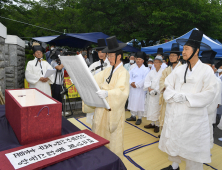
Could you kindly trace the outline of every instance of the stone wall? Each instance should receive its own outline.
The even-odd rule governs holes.
[[[5,71],[6,85],[6,89],[11,89],[24,88],[25,69],[25,48],[15,44],[5,44]]]
[[[5,83],[5,40],[4,38],[0,36],[0,87],[3,94],[4,94],[5,88],[6,88]]]

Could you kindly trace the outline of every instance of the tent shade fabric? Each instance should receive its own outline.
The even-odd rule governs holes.
[[[109,37],[109,36],[101,32],[93,32],[91,33],[69,33],[60,35],[48,36],[43,37],[39,37],[31,38],[34,40],[47,43],[53,43],[58,46],[67,46],[77,48],[85,48],[88,46],[92,43],[98,44],[97,43],[97,39],[105,38],[103,39],[105,39]],[[123,47],[123,51],[131,52],[135,52],[140,51],[140,50],[129,45],[127,45],[124,49]],[[119,43],[123,43],[122,42],[118,40]]]
[[[174,42],[175,44],[177,39],[182,39],[180,38],[188,39],[190,35],[193,30],[197,30],[199,29],[195,28],[193,29],[180,37],[179,37],[171,41],[161,44],[153,46],[146,47],[142,47],[141,50],[142,51],[146,53],[147,54],[151,54],[156,53],[158,48],[163,48],[163,52],[170,51],[171,49],[172,44],[173,44]],[[203,35],[202,42],[210,46],[212,50],[216,51],[217,53],[218,54],[214,57],[220,59],[221,58],[222,60],[222,44],[220,44],[220,43],[213,40],[204,34]],[[180,45],[180,51],[184,50],[183,49],[183,46]]]

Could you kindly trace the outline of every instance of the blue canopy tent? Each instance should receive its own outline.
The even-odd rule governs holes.
[[[183,38],[188,39],[192,31],[193,30],[197,30],[199,29],[195,28],[193,29],[187,33],[178,38],[175,39],[166,43],[161,44],[153,46],[146,47],[142,47],[141,50],[142,51],[146,53],[147,54],[151,54],[156,53],[158,48],[163,48],[164,53],[166,51],[170,51],[171,49],[171,47],[172,43],[176,43],[176,39],[178,39]],[[203,42],[209,45],[212,49],[213,50],[217,52],[217,54],[215,58],[221,58],[222,60],[222,46],[221,44],[214,41],[210,38],[208,37],[204,34],[202,39],[202,43]],[[183,49],[183,48],[181,45],[180,48],[181,52]]]
[[[92,33],[71,33],[59,35],[50,36],[40,37],[31,38],[33,39],[40,42],[51,43],[53,43],[58,46],[67,46],[77,48],[85,48],[91,44],[92,43],[98,44],[97,43],[97,39],[103,38],[105,39],[109,37],[109,36],[101,32],[94,32]],[[140,51],[140,50],[129,45],[127,45],[124,49],[123,47],[123,51],[131,52],[135,52]],[[118,40],[119,44],[120,43],[122,42]]]

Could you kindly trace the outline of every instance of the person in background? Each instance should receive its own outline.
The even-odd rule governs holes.
[[[99,59],[101,60],[97,61],[90,65],[89,69],[93,75],[95,75],[104,70],[108,67],[110,67],[110,63],[107,57],[107,53],[103,53],[102,50],[106,48],[106,44],[105,39],[98,39],[97,41],[98,45],[99,46],[94,49],[97,51]],[[87,113],[86,118],[86,122],[90,124],[92,124],[94,113],[94,112],[92,113]],[[97,69],[96,71],[95,69],[100,66],[102,66],[102,67]],[[105,66],[103,66],[104,63],[108,64]],[[95,71],[92,71],[93,70]]]
[[[158,52],[150,55],[155,57],[158,56],[163,57],[162,58],[162,62],[164,58],[163,49],[164,48],[158,48],[157,51]],[[161,67],[163,70],[168,67],[166,64],[167,63],[162,63]],[[152,67],[152,70],[155,69],[154,64]],[[159,58],[160,57],[158,57],[158,58]]]
[[[89,60],[90,64],[89,64],[90,66],[93,62],[92,48],[92,47],[89,46],[87,49],[87,57]]]
[[[164,93],[166,87],[165,86],[165,80],[167,76],[171,74],[176,68],[182,65],[179,60],[180,59],[180,55],[181,51],[179,49],[179,44],[177,43],[173,43],[171,47],[171,51],[164,52],[167,54],[170,53],[169,58],[169,60],[171,64],[172,65],[168,67],[163,70],[162,75],[160,79],[159,88],[160,94],[159,103],[161,106],[159,119],[160,125],[160,129],[162,129],[164,122],[166,106],[166,103],[163,97],[163,93]]]
[[[161,79],[163,69],[161,68],[162,62],[162,57],[157,55],[154,60],[155,69],[150,71],[148,75],[146,77],[144,82],[144,86],[143,90],[146,91],[147,91],[147,95],[146,99],[144,117],[148,118],[146,119],[151,121],[151,123],[149,124],[144,126],[144,128],[151,129],[149,128],[154,128],[154,132],[157,133],[159,132],[159,117],[160,113],[159,96],[160,96],[159,85],[160,77]]]
[[[62,63],[61,65],[61,62],[58,56],[62,53],[59,51],[55,51],[55,52],[51,57],[52,60],[51,65],[54,68],[52,69],[56,69],[56,73],[54,74],[55,78],[52,87],[51,85],[52,91],[52,97],[57,100],[61,102],[62,104],[62,97],[60,93],[61,93],[63,84],[64,76],[64,67]]]
[[[90,66],[90,62],[88,58],[87,57],[87,53],[88,52],[84,51],[81,53],[88,67]]]
[[[129,60],[130,59],[129,63],[126,63],[124,66],[124,68],[128,71],[129,71],[131,64],[132,66],[135,62],[135,53],[131,53],[130,56]]]
[[[53,84],[54,79],[54,75],[48,76],[50,77],[44,78],[44,76],[45,74],[48,69],[52,69],[51,65],[46,61],[43,61],[43,54],[44,50],[42,46],[38,45],[34,46],[33,45],[33,50],[34,54],[32,55],[36,58],[35,59],[28,62],[25,73],[25,77],[30,86],[28,87],[32,88],[36,88],[50,96],[51,96],[51,89],[50,84]]]
[[[126,119],[128,121],[136,121],[135,125],[140,125],[142,122],[142,117],[144,113],[145,95],[147,94],[143,91],[144,81],[146,76],[149,72],[149,70],[143,64],[146,57],[146,54],[143,52],[137,52],[136,55],[136,67],[129,71],[130,75],[130,81],[129,79],[130,89],[129,99],[128,108],[126,109],[130,110],[131,114],[131,117]],[[136,120],[136,116],[138,116],[137,122]]]
[[[46,52],[46,59],[49,64],[51,64],[52,60],[51,61],[50,54],[53,52],[51,51],[55,49],[55,44],[51,44],[50,49],[50,50]]]
[[[153,65],[153,59],[149,58],[148,61],[148,69],[151,70]]]
[[[215,75],[215,78],[217,83],[216,90],[216,94],[210,105],[207,106],[208,111],[209,123],[210,130],[210,134],[211,150],[213,147],[214,142],[213,133],[213,124],[217,123],[216,122],[217,109],[220,104],[221,106],[221,88],[222,84],[220,79]],[[218,53],[212,50],[210,51],[203,51],[201,54],[202,57],[198,58],[202,61],[202,63],[209,65],[213,70],[214,72],[214,67],[213,67],[215,55]]]
[[[94,49],[97,51],[99,59],[99,61],[97,61],[90,65],[89,70],[93,72],[91,73],[94,75],[105,69],[110,66],[110,63],[107,57],[107,54],[102,52],[103,49],[106,48],[106,44],[105,39],[98,39],[97,41],[98,45],[99,46]],[[95,69],[99,66],[101,66],[101,68],[98,68],[96,71]],[[103,66],[104,63],[106,63],[106,66]],[[95,71],[92,71],[93,69]]]

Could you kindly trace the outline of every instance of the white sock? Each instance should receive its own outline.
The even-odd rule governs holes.
[[[155,126],[159,127],[159,121],[156,121],[155,124]]]
[[[142,119],[142,116],[138,116],[138,119]]]
[[[176,170],[179,166],[179,164],[175,162],[173,162],[172,167],[172,168]]]
[[[151,125],[155,125],[155,122],[153,121],[152,120]]]
[[[132,111],[131,110],[131,114],[134,118],[136,116],[136,112]]]

